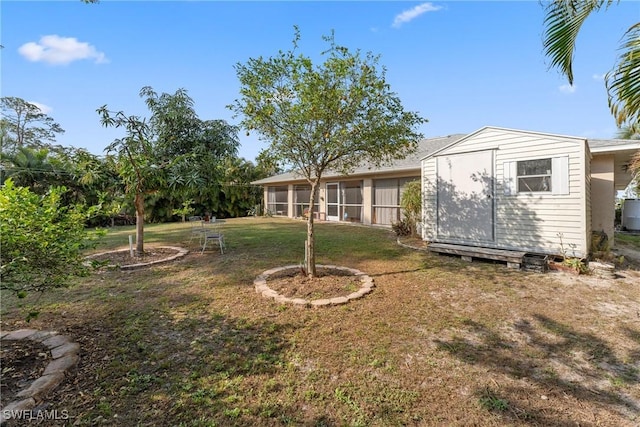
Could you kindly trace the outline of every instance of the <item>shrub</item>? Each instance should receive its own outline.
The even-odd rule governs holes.
[[[417,235],[417,224],[420,220],[422,208],[422,203],[421,182],[418,180],[408,182],[404,185],[400,203],[405,217],[406,221],[410,227],[409,234],[413,236]]]
[[[408,219],[405,218],[400,221],[392,224],[392,229],[398,237],[399,236],[407,236],[412,235],[412,228],[411,224]]]
[[[40,292],[53,288],[66,286],[70,277],[87,273],[87,267],[83,265],[81,251],[88,247],[96,237],[86,232],[84,226],[87,216],[93,210],[87,210],[81,205],[62,206],[61,197],[66,191],[64,187],[53,187],[43,196],[37,195],[25,187],[18,187],[9,179],[0,190],[0,290],[8,290],[16,293],[18,297],[23,298],[30,292]]]

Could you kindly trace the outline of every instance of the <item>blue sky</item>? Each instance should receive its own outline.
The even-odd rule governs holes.
[[[375,1],[331,2],[109,1],[89,6],[78,1],[0,1],[1,25],[1,96],[15,96],[38,104],[67,131],[57,139],[59,144],[83,147],[96,154],[103,154],[103,149],[122,133],[101,127],[95,110],[106,103],[110,109],[144,116],[148,113],[138,93],[143,86],[151,86],[158,92],[172,92],[184,87],[194,100],[196,110],[201,119],[224,119],[235,125],[238,121],[226,107],[238,96],[239,85],[233,66],[258,56],[272,56],[291,47],[294,25],[298,25],[302,33],[301,52],[316,58],[326,46],[321,37],[334,30],[337,44],[379,54],[390,84],[407,108],[430,120],[420,130],[426,137],[471,132],[488,125],[595,138],[612,138],[617,130],[608,108],[603,76],[615,64],[617,49],[626,29],[640,20],[640,2],[625,1],[590,17],[579,37],[575,59],[575,86],[571,88],[557,70],[550,70],[542,49],[543,9],[538,1],[459,1],[433,2]],[[265,144],[252,134],[240,133],[240,155],[252,161]]]

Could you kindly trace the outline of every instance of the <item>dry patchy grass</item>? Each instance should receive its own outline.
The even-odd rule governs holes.
[[[348,305],[314,309],[279,305],[254,293],[252,279],[266,269],[300,262],[305,223],[276,219],[237,219],[226,223],[227,254],[194,252],[172,264],[132,272],[104,271],[72,286],[44,296],[39,303],[43,313],[28,325],[22,320],[27,308],[6,295],[2,300],[2,330],[29,327],[58,330],[81,344],[81,360],[76,373],[51,395],[49,409],[68,410],[73,425],[127,425],[226,426],[285,425],[318,426],[461,425],[631,426],[640,424],[640,280],[635,276],[614,280],[512,271],[499,264],[469,263],[399,247],[388,230],[325,223],[317,225],[318,262],[357,268],[375,278],[375,292]],[[148,230],[151,242],[186,245],[190,234],[186,224]],[[119,246],[115,239],[105,246]]]

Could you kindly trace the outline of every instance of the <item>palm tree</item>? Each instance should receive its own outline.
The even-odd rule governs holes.
[[[557,67],[567,78],[570,84],[574,83],[573,66],[573,59],[577,37],[582,25],[591,13],[600,10],[605,10],[620,1],[609,0],[553,0],[546,7],[544,42],[545,55],[551,59],[551,67]],[[640,123],[640,23],[636,23],[629,28],[624,35],[617,63],[613,69],[607,73],[605,78],[609,99],[609,105],[619,127],[626,125],[638,132]]]
[[[625,139],[640,140],[640,133],[637,128],[633,128],[628,126],[624,126],[619,129],[616,138]],[[640,187],[640,151],[638,151],[632,157],[628,167],[631,171],[635,171],[635,180]]]
[[[3,154],[1,157],[3,165],[4,173],[3,179],[12,178],[16,186],[30,187],[33,192],[39,194],[44,194],[48,189],[50,185],[57,185],[60,181],[62,171],[56,169],[51,159],[49,150],[45,148],[39,149],[35,149],[27,147],[19,147],[15,153],[9,154]]]

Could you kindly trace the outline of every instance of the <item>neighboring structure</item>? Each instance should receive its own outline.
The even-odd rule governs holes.
[[[624,140],[588,140],[583,138],[492,127],[485,127],[425,156],[422,161],[423,197],[423,239],[433,242],[561,255],[563,250],[569,256],[585,257],[590,251],[592,231],[604,231],[612,243],[614,235],[614,211],[616,190],[623,190],[633,177],[625,170],[632,154],[640,149],[640,141]]]
[[[378,168],[363,166],[347,176],[328,173],[321,181],[316,209],[316,219],[388,226],[401,219],[400,198],[405,182],[423,178],[423,240],[433,242],[561,255],[563,248],[568,256],[585,257],[591,250],[592,231],[604,232],[612,245],[614,236],[615,206],[616,191],[623,190],[633,177],[626,169],[632,155],[640,149],[640,140],[592,139],[494,127],[485,127],[469,135],[459,134],[420,141],[418,150],[411,156],[392,165]],[[310,186],[300,175],[292,172],[252,182],[264,186],[265,209],[273,215],[291,217],[303,217],[308,206]]]
[[[316,217],[321,220],[355,222],[366,224],[388,226],[401,219],[400,200],[403,185],[409,181],[421,179],[421,159],[463,137],[464,133],[440,138],[425,139],[419,142],[417,151],[406,158],[388,166],[380,167],[365,166],[358,168],[347,176],[328,172],[322,179],[315,209]],[[301,175],[291,172],[252,182],[264,186],[265,209],[274,216],[303,217],[308,206],[310,186]]]

